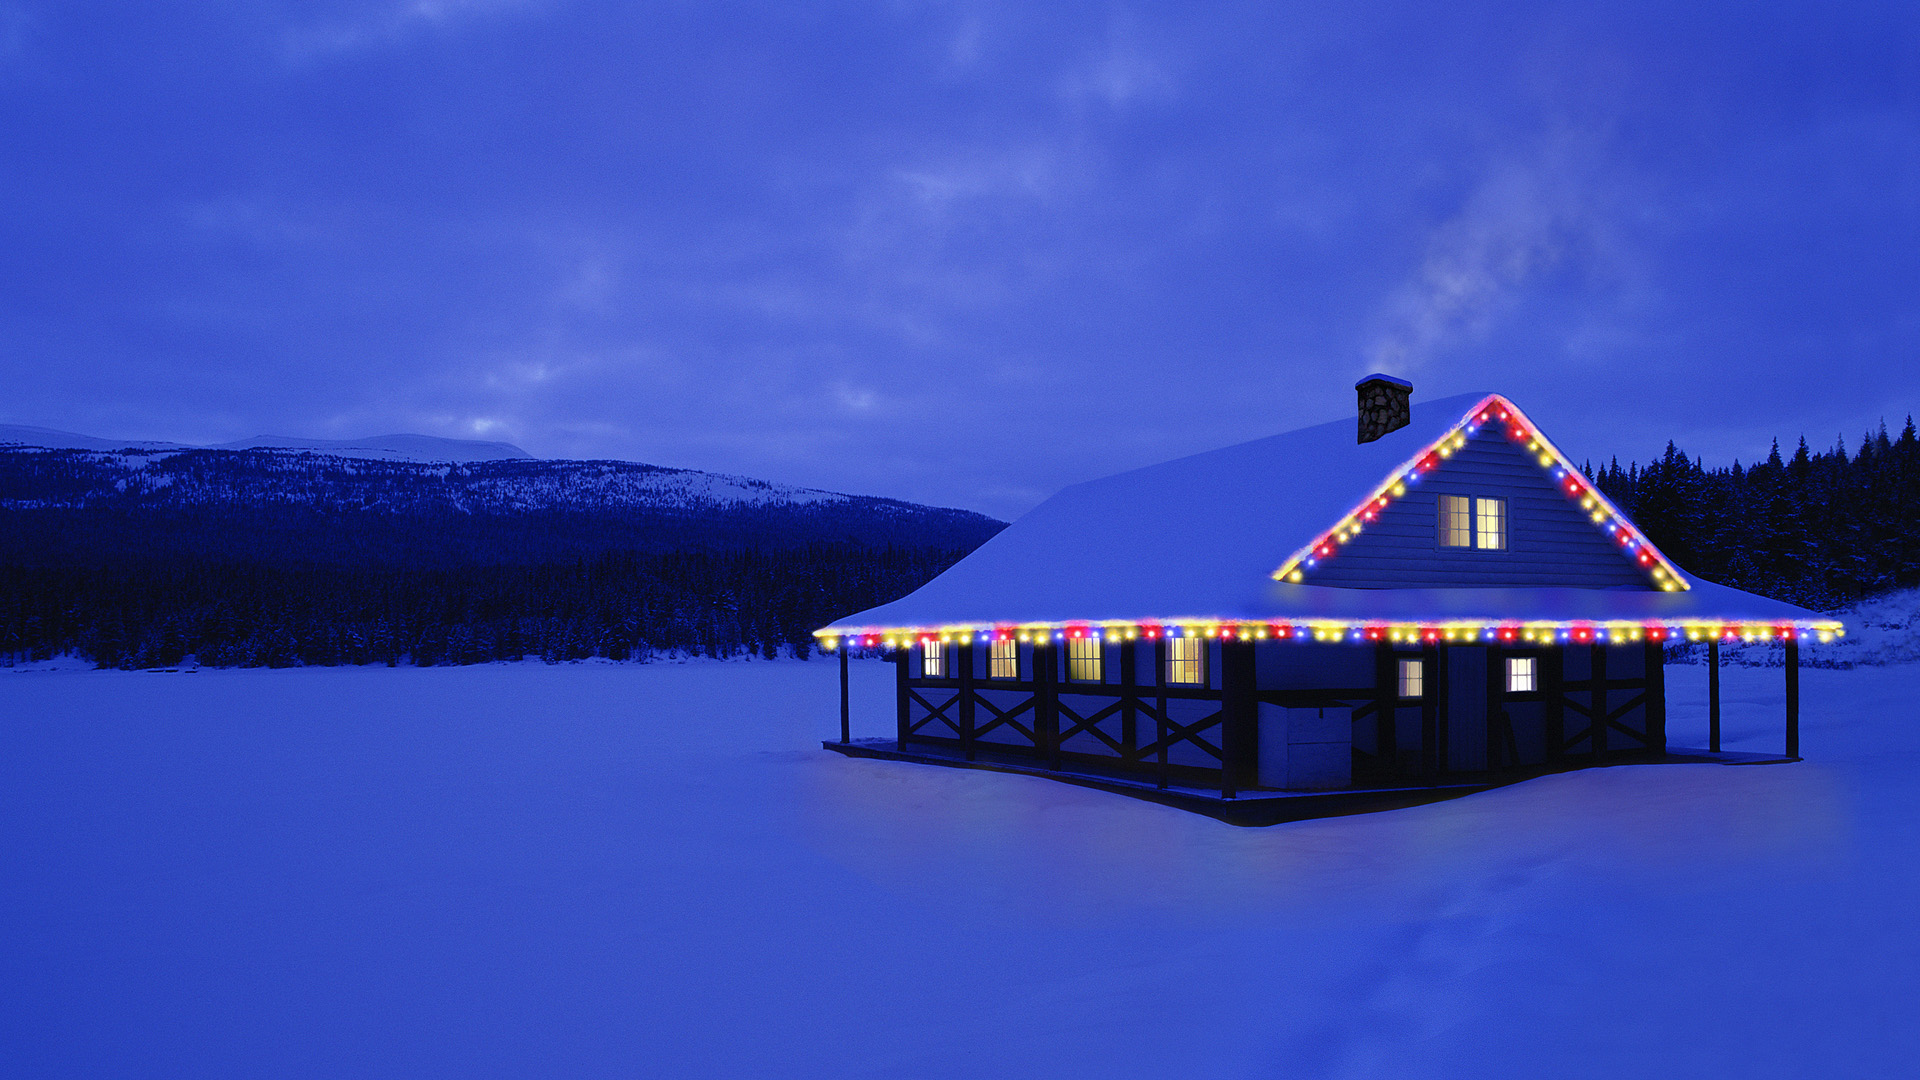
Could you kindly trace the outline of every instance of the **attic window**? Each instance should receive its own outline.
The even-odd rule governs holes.
[[[1485,550],[1504,550],[1507,546],[1507,517],[1505,500],[1496,498],[1475,498],[1475,547]]]
[[[1018,643],[1010,638],[1004,637],[992,642],[989,658],[989,677],[996,679],[1019,679]]]
[[[1102,645],[1099,640],[1089,637],[1068,639],[1067,674],[1068,681],[1083,682],[1099,682],[1103,680],[1102,659]]]
[[[1447,548],[1472,548],[1482,550],[1505,550],[1507,546],[1507,508],[1505,499],[1454,495],[1440,495],[1438,509],[1438,537],[1440,546]]]
[[[1190,636],[1168,638],[1166,683],[1174,684],[1203,685],[1207,683],[1206,662],[1206,643],[1204,639]]]
[[[921,669],[922,678],[946,678],[946,659],[943,643],[938,640],[924,642]]]

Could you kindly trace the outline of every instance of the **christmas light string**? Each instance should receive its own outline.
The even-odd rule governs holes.
[[[1407,492],[1408,485],[1417,484],[1465,445],[1467,437],[1490,425],[1505,425],[1509,441],[1524,445],[1539,467],[1552,475],[1556,489],[1570,500],[1577,500],[1594,525],[1603,529],[1647,574],[1654,586],[1664,591],[1684,591],[1692,587],[1684,576],[1604,494],[1589,482],[1519,408],[1497,393],[1482,400],[1443,436],[1401,465],[1366,499],[1361,502],[1334,527],[1291,554],[1272,575],[1273,579],[1302,584],[1320,564],[1337,556],[1341,547],[1362,533],[1364,526]]]
[[[1090,639],[1109,644],[1180,637],[1252,641],[1268,640],[1331,643],[1381,642],[1406,645],[1495,643],[1516,645],[1605,644],[1720,641],[1739,642],[1814,640],[1827,644],[1846,633],[1838,620],[1689,620],[1461,621],[1434,623],[1335,620],[1279,621],[1224,620],[1187,622],[1091,623],[1031,623],[988,627],[970,626],[931,628],[868,628],[856,631],[816,631],[822,647],[830,651],[842,646],[892,649],[934,642],[963,645],[1011,641],[1029,645]]]

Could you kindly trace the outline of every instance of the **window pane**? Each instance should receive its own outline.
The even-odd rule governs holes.
[[[1424,661],[1403,659],[1399,663],[1399,698],[1420,698],[1424,696]]]
[[[923,644],[922,678],[946,678],[946,671],[944,644],[938,641],[930,641]]]
[[[1537,659],[1532,657],[1508,657],[1507,662],[1507,693],[1531,693],[1537,691]]]
[[[1505,500],[1494,498],[1480,498],[1475,500],[1477,524],[1476,546],[1481,549],[1504,550],[1507,545]]]
[[[1183,684],[1204,685],[1207,681],[1205,668],[1206,642],[1203,638],[1185,636],[1167,639],[1168,653],[1167,682],[1171,684]]]
[[[1472,547],[1471,516],[1471,501],[1467,496],[1443,495],[1439,497],[1439,543],[1444,547]]]
[[[1073,681],[1098,682],[1103,679],[1102,662],[1102,645],[1100,641],[1090,638],[1076,638],[1068,640],[1068,680]]]
[[[1018,643],[1011,639],[992,641],[990,654],[989,677],[999,679],[1019,679]]]

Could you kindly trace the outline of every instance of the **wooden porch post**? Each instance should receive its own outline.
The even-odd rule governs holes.
[[[1421,705],[1422,769],[1423,778],[1433,780],[1442,769],[1443,761],[1439,735],[1439,689],[1442,684],[1439,675],[1441,653],[1437,644],[1428,643],[1422,650],[1423,674],[1423,700]]]
[[[974,731],[975,727],[974,648],[971,643],[958,645],[956,652],[959,702],[958,706],[961,741],[965,760],[975,760]]]
[[[1436,750],[1437,774],[1444,775],[1450,771],[1450,648],[1441,642],[1434,647],[1437,659],[1435,675],[1436,719]]]
[[[1606,687],[1606,646],[1596,642],[1590,648],[1590,662],[1592,685],[1590,701],[1591,713],[1590,740],[1592,752],[1596,761],[1606,752],[1608,741],[1607,723],[1606,719],[1608,698]]]
[[[1550,764],[1561,762],[1565,752],[1565,707],[1564,672],[1565,646],[1552,645],[1546,649],[1542,658],[1542,688],[1544,692],[1544,725],[1545,757]]]
[[[1505,652],[1498,644],[1486,646],[1486,708],[1485,729],[1486,751],[1485,768],[1490,771],[1502,764],[1504,745],[1504,699],[1506,687]],[[1509,766],[1517,762],[1504,762]]]
[[[1048,769],[1058,770],[1062,764],[1058,724],[1055,652],[1051,641],[1043,637],[1035,641],[1033,652],[1035,691],[1035,738],[1040,753],[1045,756]]]
[[[1786,720],[1786,757],[1799,760],[1799,645],[1797,637],[1788,637],[1785,642]]]
[[[1375,667],[1376,710],[1375,733],[1376,764],[1383,776],[1390,777],[1398,773],[1397,758],[1398,659],[1390,642],[1376,642]]]
[[[894,651],[892,659],[897,666],[896,671],[897,745],[900,750],[905,751],[910,729],[909,710],[910,695],[909,686],[909,669],[912,649],[910,645],[904,645]]]
[[[1708,658],[1709,676],[1709,730],[1710,752],[1718,753],[1721,749],[1720,667],[1719,650],[1719,642],[1717,637],[1709,640]]]
[[[1165,693],[1168,665],[1168,652],[1166,640],[1163,636],[1156,639],[1155,650],[1155,685],[1160,691],[1156,699],[1157,788],[1165,790],[1169,785],[1169,750],[1167,745],[1168,723],[1168,699]]]
[[[1666,712],[1664,674],[1664,646],[1659,641],[1647,640],[1644,644],[1644,694],[1645,730],[1649,756],[1657,759],[1664,756],[1666,751]]]
[[[1253,786],[1257,769],[1258,705],[1256,694],[1256,665],[1252,642],[1235,639],[1221,640],[1222,776],[1222,798],[1235,798],[1240,788]]]
[[[851,647],[843,637],[840,644],[839,655],[840,723],[842,745],[850,743],[849,655]]]
[[[1120,646],[1121,682],[1121,744],[1124,749],[1123,761],[1130,765],[1136,763],[1138,758],[1136,649],[1134,640],[1125,640]]]

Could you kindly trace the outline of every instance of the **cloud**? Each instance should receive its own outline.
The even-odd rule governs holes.
[[[1074,105],[1095,103],[1116,111],[1145,100],[1163,100],[1174,96],[1174,82],[1164,62],[1141,43],[1143,32],[1130,20],[1116,19],[1103,41],[1061,78],[1060,86],[1063,96]]]
[[[1375,370],[1411,374],[1451,347],[1483,338],[1521,303],[1528,288],[1554,273],[1601,268],[1617,257],[1610,211],[1614,200],[1612,182],[1600,166],[1602,140],[1595,135],[1562,130],[1543,138],[1529,152],[1497,159],[1468,196],[1459,212],[1430,232],[1422,265],[1383,304],[1374,339],[1366,350],[1366,364]]]
[[[449,30],[460,25],[526,11],[542,6],[541,0],[388,0],[365,6],[355,16],[327,23],[296,28],[284,35],[283,44],[285,59],[294,63],[316,62],[336,56],[392,47],[417,33]]]

